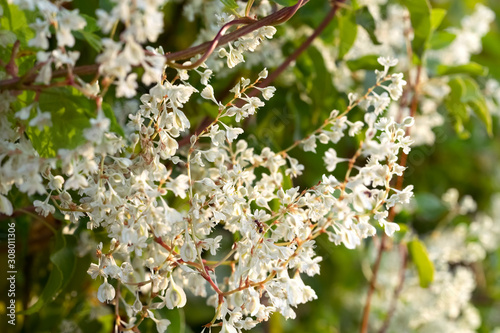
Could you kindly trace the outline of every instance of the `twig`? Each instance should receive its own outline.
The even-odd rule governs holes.
[[[294,6],[290,7],[286,7],[262,19],[249,24],[226,35],[220,36],[217,45],[223,45],[229,42],[233,41],[258,29],[265,26],[270,26],[277,25],[285,21],[295,14],[298,9],[310,1],[308,0],[301,0]],[[190,48],[176,52],[166,54],[167,62],[173,62],[179,60],[188,59],[198,54],[205,53],[210,49],[214,42],[213,40]],[[20,82],[31,83],[37,78],[36,72],[25,77],[20,77],[0,81],[0,90],[16,89]],[[73,69],[73,74],[79,76],[84,75],[95,74],[99,68],[99,64],[92,64],[90,65],[78,66]],[[57,78],[64,77],[68,74],[66,69],[57,70],[52,73],[52,78]]]
[[[120,325],[121,318],[119,312],[120,291],[120,280],[118,280],[117,284],[115,300],[115,325],[114,330],[115,328],[115,333],[118,333]]]
[[[259,87],[264,87],[268,85],[273,81],[294,61],[311,45],[315,38],[319,36],[323,31],[327,27],[334,17],[336,13],[339,8],[339,4],[345,2],[345,0],[339,0],[334,2],[334,4],[332,8],[327,15],[319,25],[309,37],[300,46],[274,71],[265,79],[259,84]],[[252,91],[249,96],[251,97],[255,95],[259,91]]]
[[[385,249],[385,244],[387,237],[384,232],[381,240],[373,270],[373,274],[370,281],[362,317],[361,333],[366,333],[368,329],[368,325],[370,310],[371,299],[376,285],[376,281],[382,255]],[[418,89],[421,73],[421,66],[418,66],[414,84],[409,86],[414,90],[410,108],[410,116],[414,117],[418,106]],[[402,175],[397,177],[395,189],[401,190],[403,186],[404,176],[404,172]],[[396,214],[395,209],[395,205],[389,210],[389,214],[387,221],[393,222]],[[400,165],[406,168],[407,160],[407,155],[403,152],[400,159]],[[385,320],[389,323],[393,313],[389,313]],[[410,128],[406,128],[406,135],[410,135]]]
[[[195,68],[199,66],[208,59],[208,58],[213,52],[219,43],[219,41],[223,35],[231,26],[243,24],[248,24],[256,21],[247,17],[242,18],[236,19],[232,21],[225,24],[219,31],[215,37],[210,43],[208,50],[198,60],[191,64],[181,65],[175,63],[171,61],[167,63],[170,66],[179,69],[191,69]]]
[[[221,37],[220,36],[219,44],[226,44],[265,26],[273,26],[284,22],[283,19],[290,18],[290,13],[295,13],[298,8],[303,6],[310,0],[301,0],[297,5],[290,7],[286,7],[260,20],[254,22]],[[198,54],[205,53],[210,47],[213,41],[209,41],[194,47],[188,48],[188,49],[172,53],[166,54],[167,61],[171,62],[177,60],[188,59]]]
[[[18,68],[15,62],[19,49],[20,45],[20,41],[18,40],[17,39],[13,46],[10,59],[8,63],[5,67],[7,74],[11,75],[13,77],[17,77],[18,73]]]
[[[385,248],[385,244],[387,237],[383,232],[380,244],[378,250],[377,255],[372,271],[372,275],[369,283],[369,287],[366,298],[365,305],[363,309],[362,321],[360,333],[366,333],[368,329],[368,325],[372,296],[375,290],[376,280],[381,261],[383,252]]]
[[[379,331],[379,333],[385,333],[389,327],[390,321],[396,309],[397,301],[401,292],[402,291],[405,279],[405,273],[408,260],[407,246],[404,243],[399,244],[399,249],[401,256],[401,266],[399,274],[399,280],[398,284],[393,293],[393,296],[391,300],[390,306],[385,319],[382,326]]]

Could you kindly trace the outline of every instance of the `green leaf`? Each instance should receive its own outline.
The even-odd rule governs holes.
[[[352,11],[338,18],[339,30],[339,51],[338,58],[341,59],[344,57],[354,44],[356,38],[357,32],[356,17]]]
[[[433,9],[431,9],[431,30],[433,31],[437,29],[441,24],[446,14],[446,10],[445,9],[435,8]]]
[[[274,2],[283,6],[287,7],[295,5],[297,2],[297,0],[271,0]]]
[[[87,23],[83,30],[77,31],[73,31],[74,36],[78,39],[87,41],[92,48],[97,52],[100,52],[102,49],[102,44],[101,37],[93,32],[99,31],[99,27],[96,19],[90,16],[83,14],[80,16],[84,17]]]
[[[353,10],[358,10],[360,7],[359,1],[357,0],[351,0],[351,6]]]
[[[14,43],[16,40],[17,39],[15,34],[12,32],[8,30],[0,30],[0,46],[5,47],[10,44],[14,44]]]
[[[71,279],[75,269],[76,258],[75,249],[77,242],[76,238],[71,235],[65,235],[59,232],[56,236],[55,252],[49,257],[53,265],[48,281],[36,303],[26,310],[19,313],[22,314],[29,315],[37,312],[49,303],[55,300]]]
[[[461,97],[465,88],[462,81],[457,78],[454,78],[449,81],[450,93],[444,100],[444,104],[447,109],[449,113],[453,118],[454,122],[454,127],[457,134],[463,139],[468,138],[470,134],[465,130],[464,125],[466,123],[469,121],[469,116],[465,104],[461,102]]]
[[[377,45],[380,44],[376,36],[375,35],[376,26],[375,21],[367,7],[363,7],[355,12],[356,22],[359,25],[364,28],[369,35],[370,38],[372,42],[373,43]]]
[[[110,130],[115,133],[123,137],[125,136],[124,132],[117,120],[114,112],[112,108],[109,104],[105,103],[102,104],[102,109],[105,116],[109,119],[110,119]]]
[[[439,221],[446,213],[448,209],[443,203],[441,199],[437,196],[431,193],[427,193],[419,193],[415,195],[415,199],[417,203],[417,208],[415,212],[416,216],[423,219],[427,222]]]
[[[96,115],[96,107],[95,103],[84,96],[74,88],[70,87],[58,87],[44,90],[40,95],[39,102],[39,106],[42,112],[51,112],[52,127],[46,127],[41,131],[36,127],[28,127],[26,132],[37,152],[43,157],[54,157],[59,149],[73,149],[86,141],[83,135],[83,130],[90,126],[90,119]]]
[[[238,9],[238,6],[235,0],[220,0],[228,10],[234,10]]]
[[[424,50],[429,49],[436,49],[441,48],[450,44],[454,39],[456,35],[446,32],[434,32],[441,24],[447,12],[443,9],[437,8],[435,9],[431,9],[430,16],[430,27],[429,31],[425,40]],[[421,54],[418,55],[421,56]]]
[[[7,19],[9,24],[10,30],[13,30],[12,22],[12,18],[10,8],[8,3],[7,0],[0,0],[0,3],[3,8],[3,16]],[[2,24],[1,26],[5,28],[7,26],[3,24],[5,22],[2,22]]]
[[[349,60],[345,63],[351,71],[356,71],[361,69],[370,70],[380,69],[381,65],[379,64],[377,60],[379,56],[377,55],[367,55],[354,60]]]
[[[423,288],[427,288],[432,282],[434,278],[434,266],[429,258],[428,253],[424,244],[419,240],[415,238],[407,244],[408,250],[410,254],[411,258],[417,269],[419,277],[420,286]]]
[[[463,80],[465,89],[462,95],[461,101],[471,108],[478,118],[485,124],[488,134],[492,137],[492,120],[490,112],[488,108],[484,97],[476,81],[469,77],[464,77]]]
[[[20,10],[17,6],[13,5],[4,6],[4,11],[5,15],[0,18],[0,26],[5,27],[9,26],[11,31],[15,34],[17,38],[21,43],[22,47],[26,47],[29,40],[33,38],[35,34],[29,26],[29,22],[34,22],[36,14],[33,12],[27,12]]]
[[[80,16],[81,16],[86,20],[87,24],[84,28],[83,30],[90,32],[100,31],[100,29],[97,23],[97,21],[94,17],[84,14],[80,14]]]
[[[464,65],[454,66],[439,65],[437,68],[437,74],[441,76],[443,75],[460,74],[468,74],[476,76],[482,76],[486,75],[488,70],[480,64],[473,62]]]
[[[456,36],[455,34],[445,31],[438,31],[434,33],[433,33],[429,41],[428,47],[431,49],[435,50],[443,48],[448,46],[455,40]]]
[[[92,48],[97,52],[100,52],[102,49],[102,45],[101,38],[97,35],[93,33],[85,31],[81,30],[83,31],[73,31],[74,36],[78,39],[87,41]]]
[[[184,309],[183,309],[175,308],[177,309],[163,311],[161,314],[161,318],[167,319],[170,320],[170,324],[168,328],[169,332],[177,332],[181,333],[185,332],[186,328],[185,319]]]
[[[470,77],[462,75],[454,77],[448,83],[451,91],[445,100],[445,105],[450,113],[455,119],[455,128],[458,134],[462,134],[464,124],[469,121],[469,116],[467,110],[468,106],[484,124],[489,135],[492,136],[492,119],[484,97],[477,83]]]
[[[412,42],[412,48],[414,53],[421,59],[425,49],[427,41],[431,32],[431,8],[428,0],[406,0],[401,3],[406,6],[410,13],[410,18],[414,33],[414,38]],[[435,19],[437,20],[437,16]]]

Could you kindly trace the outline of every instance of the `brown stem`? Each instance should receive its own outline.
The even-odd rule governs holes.
[[[327,15],[310,36],[304,41],[300,47],[295,50],[281,65],[259,84],[259,87],[264,87],[269,85],[273,81],[294,61],[310,46],[316,37],[318,37],[329,24],[333,19],[341,3],[345,2],[345,0],[339,0],[334,2],[333,8],[329,11]],[[249,96],[251,97],[258,93],[258,90],[253,90]]]
[[[120,294],[120,280],[118,280],[116,291],[115,302],[115,328],[114,326],[115,332],[118,332],[118,328],[121,326],[121,318],[119,314],[119,310]]]
[[[369,283],[369,287],[364,308],[363,307],[362,323],[360,333],[366,333],[368,329],[368,325],[371,303],[371,299],[373,294],[375,290],[377,276],[381,261],[383,252],[385,248],[385,244],[387,236],[383,233],[378,250],[377,255],[372,271],[372,276]]]
[[[368,329],[368,325],[370,310],[371,299],[375,289],[377,276],[382,256],[385,249],[385,244],[387,237],[385,233],[382,236],[381,242],[379,247],[373,269],[373,274],[370,281],[362,317],[362,323],[360,331],[362,333],[366,333]],[[418,106],[418,89],[421,73],[421,66],[418,66],[414,84],[408,86],[414,90],[410,108],[410,116],[414,117]],[[397,177],[395,189],[401,190],[403,186],[404,176],[404,172],[402,175]],[[394,205],[389,211],[388,221],[393,222],[396,214]],[[407,155],[403,152],[400,159],[400,165],[405,167],[407,163]],[[390,320],[394,310],[389,313],[385,320],[387,321],[387,325],[389,325]],[[406,128],[406,134],[410,135],[410,128]]]
[[[168,64],[173,67],[179,69],[191,69],[195,68],[199,66],[208,59],[208,58],[213,52],[217,46],[224,33],[233,25],[248,24],[256,21],[247,17],[243,17],[245,18],[240,18],[227,23],[221,28],[214,39],[210,43],[208,50],[198,60],[191,64],[183,65],[177,64],[173,62],[169,62]]]
[[[298,8],[303,6],[310,0],[301,0],[297,5],[290,7],[286,7],[260,20],[254,22],[221,37],[220,36],[219,44],[225,44],[231,41],[233,41],[258,29],[265,26],[271,26],[279,24],[283,22],[282,19],[289,18],[290,13],[295,13]],[[167,61],[171,62],[177,60],[188,59],[198,54],[207,52],[211,46],[213,41],[209,41],[194,47],[184,50],[172,53],[166,54]]]
[[[28,76],[19,77],[0,81],[0,90],[16,89],[19,83],[26,83],[28,84],[34,82],[37,76],[37,73],[28,73]],[[90,65],[78,66],[73,69],[73,74],[81,76],[82,75],[87,75],[96,73],[100,64],[92,64]],[[66,76],[69,72],[65,69],[60,69],[52,72],[52,78],[58,78]]]
[[[399,244],[399,249],[401,256],[401,265],[399,275],[399,281],[397,287],[395,288],[388,312],[382,326],[379,331],[379,333],[385,333],[389,327],[390,320],[395,312],[398,298],[403,288],[404,283],[405,279],[405,273],[407,265],[408,259],[408,255],[407,251],[406,244]]]
[[[298,9],[306,4],[310,0],[301,0],[294,6],[286,7],[262,19],[249,24],[226,35],[220,36],[217,45],[222,45],[235,40],[256,30],[262,27],[277,25],[289,19]],[[207,53],[213,45],[214,41],[210,41],[199,45],[183,50],[177,52],[169,53],[165,55],[167,62],[173,62],[179,60],[188,59],[198,54]],[[36,78],[36,74],[30,74],[26,77],[9,79],[0,81],[0,90],[14,89],[18,88],[18,82],[32,83]],[[99,64],[83,65],[73,68],[73,75],[84,75],[95,74],[98,70]],[[67,70],[57,70],[52,73],[52,78],[57,78],[67,76]]]
[[[12,77],[16,78],[18,74],[18,67],[15,62],[19,49],[20,45],[20,41],[18,40],[17,39],[13,46],[10,59],[8,63],[5,67],[7,74],[11,75]]]

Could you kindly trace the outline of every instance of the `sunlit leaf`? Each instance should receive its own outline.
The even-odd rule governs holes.
[[[473,62],[464,65],[454,66],[439,65],[437,68],[437,74],[441,76],[443,75],[460,74],[468,74],[476,76],[483,76],[487,74],[487,69],[481,65]]]
[[[434,278],[434,266],[432,262],[429,258],[427,250],[424,244],[418,239],[415,239],[407,243],[408,250],[410,254],[411,258],[417,269],[419,278],[420,286],[423,288],[427,288],[433,282]]]
[[[431,8],[428,0],[406,0],[401,3],[408,8],[410,14],[410,18],[413,29],[414,34],[414,38],[412,42],[412,47],[414,54],[421,58],[424,52],[427,41],[431,32]]]
[[[238,6],[235,0],[220,0],[224,5],[227,9],[232,10],[238,9]]]
[[[297,0],[271,0],[274,2],[283,6],[287,7],[295,5],[297,2]]]
[[[446,31],[438,31],[434,33],[433,33],[429,41],[429,49],[437,50],[448,46],[455,40],[456,36],[456,35],[450,32]]]
[[[381,65],[379,64],[377,60],[378,56],[376,55],[368,55],[352,60],[348,60],[346,63],[348,67],[351,71],[356,71],[362,69],[371,70],[380,69]]]
[[[446,10],[439,8],[435,8],[431,9],[431,29],[434,30],[435,30],[441,25],[442,21],[446,15]]]
[[[43,157],[55,157],[60,148],[71,149],[76,147],[84,142],[83,130],[90,126],[90,118],[94,117],[96,113],[96,106],[94,102],[89,100],[75,89],[70,87],[46,89],[40,96],[39,101],[39,105],[41,112],[51,112],[52,127],[45,127],[42,131],[35,127],[31,127],[27,128],[26,132],[38,153]]]
[[[367,7],[363,7],[355,12],[356,23],[365,29],[366,31],[369,35],[372,42],[372,43],[376,44],[380,44],[375,35],[375,30],[376,28],[375,21]]]
[[[357,31],[356,18],[353,12],[347,12],[338,18],[339,28],[339,53],[338,55],[339,59],[342,59],[352,47],[356,39]]]

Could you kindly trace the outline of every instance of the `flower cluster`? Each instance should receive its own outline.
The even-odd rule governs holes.
[[[391,236],[400,226],[386,220],[390,208],[399,203],[407,203],[412,194],[412,185],[400,191],[391,187],[391,179],[405,170],[397,162],[399,151],[409,152],[411,141],[404,130],[414,122],[408,117],[400,124],[382,116],[392,99],[397,100],[405,83],[400,74],[388,74],[389,67],[396,65],[396,60],[379,58],[384,70],[377,73],[377,83],[363,96],[349,95],[349,106],[344,112],[334,111],[314,133],[278,153],[266,148],[258,152],[239,137],[244,131],[221,120],[233,118],[238,122],[256,113],[275,92],[275,87],[256,87],[257,83],[267,77],[267,70],[262,71],[256,80],[241,79],[231,91],[234,96],[226,103],[217,100],[208,81],[200,96],[213,102],[218,111],[217,118],[200,132],[190,137],[186,146],[180,135],[190,129],[190,123],[182,109],[198,91],[187,82],[160,81],[142,96],[139,111],[129,115],[127,141],[109,131],[110,121],[101,110],[84,133],[86,143],[72,150],[59,150],[56,158],[39,158],[28,140],[18,135],[3,138],[1,157],[2,193],[7,194],[14,184],[21,192],[44,194],[46,199],[33,202],[37,212],[45,217],[59,209],[75,224],[86,216],[88,229],[105,228],[111,241],[109,246],[98,245],[98,263],[92,264],[88,271],[92,278],[99,278],[103,281],[96,294],[101,302],[121,302],[129,318],[122,318],[119,325],[125,329],[134,327],[138,315],[153,319],[162,333],[168,325],[168,319],[155,319],[153,311],[164,307],[171,309],[186,305],[186,288],[196,295],[206,297],[217,310],[211,325],[221,325],[228,331],[247,329],[268,318],[272,312],[279,311],[287,318],[295,318],[294,307],[317,297],[313,289],[302,282],[300,273],[318,275],[320,258],[314,252],[315,238],[326,232],[332,242],[354,249],[363,239],[376,234],[375,222]],[[320,182],[311,188],[284,188],[284,176],[295,178],[304,171],[304,166],[289,154],[292,149],[301,145],[305,151],[315,151],[317,144],[336,144],[346,136],[353,137],[362,133],[364,138],[354,156],[339,158],[334,148],[328,148],[324,157],[328,173],[323,175]],[[112,283],[116,279],[137,295],[131,303],[117,292]],[[349,122],[349,111],[359,104],[365,112],[364,121]],[[330,173],[343,161],[350,165],[343,181],[339,181]],[[222,280],[217,272],[217,266],[230,264],[233,269],[231,276]],[[236,240],[230,249],[223,249],[221,241],[230,232]],[[6,197],[2,196],[2,212],[12,213],[12,207]],[[27,120],[32,106],[15,114],[21,120]],[[152,302],[145,309],[138,294],[147,294]],[[257,88],[264,99],[247,95]],[[212,261],[205,259],[209,254],[219,259]]]
[[[500,238],[500,229],[498,225],[499,214],[495,211],[491,216],[478,211],[470,224],[449,225],[438,229],[424,239],[429,252],[429,256],[435,268],[434,281],[430,287],[426,289],[420,287],[418,276],[414,270],[405,271],[405,282],[398,299],[395,314],[387,332],[398,332],[402,330],[424,332],[475,332],[481,325],[481,320],[478,309],[471,303],[472,294],[476,288],[476,273],[473,265],[483,260],[487,254],[497,250]],[[398,281],[398,266],[393,263],[398,261],[399,252],[395,249],[385,254],[381,268],[379,283],[380,291],[374,300],[375,312],[379,308],[386,308]],[[465,196],[458,202],[458,190],[450,189],[443,195],[442,200],[449,210],[444,222],[450,221],[455,217],[476,212],[475,201],[469,196]],[[498,207],[498,194],[492,203],[494,207]]]
[[[97,23],[104,33],[114,32],[119,23],[125,25],[117,42],[112,37],[102,39],[103,51],[95,60],[100,64],[99,70],[102,75],[108,78],[116,84],[116,97],[132,97],[136,96],[137,82],[137,73],[131,73],[133,67],[140,66],[145,70],[141,78],[143,83],[147,85],[158,82],[162,76],[165,64],[165,58],[161,49],[157,51],[151,48],[145,49],[140,45],[147,42],[155,42],[163,29],[163,13],[159,10],[167,0],[143,1],[126,1],[112,0],[116,4],[109,13],[101,9],[95,11],[98,18]]]
[[[265,68],[256,77],[239,79],[222,101],[209,82],[221,63],[231,69],[245,61],[244,56],[275,35],[276,28],[264,26],[217,49],[214,56],[196,68],[166,71],[167,59],[162,48],[154,49],[142,45],[155,42],[163,31],[162,6],[168,1],[110,1],[110,10],[98,10],[96,25],[109,37],[102,39],[102,51],[96,57],[99,78],[90,85],[71,73],[80,54],[70,50],[75,44],[73,32],[83,30],[89,22],[75,10],[68,10],[60,2],[13,0],[19,7],[34,11],[39,17],[32,27],[36,33],[29,46],[41,49],[37,54],[40,89],[52,82],[52,68],[69,70],[68,83],[96,101],[97,113],[83,133],[83,141],[77,148],[57,150],[55,157],[40,156],[24,132],[26,128],[46,129],[53,121],[51,113],[43,110],[37,100],[13,112],[14,96],[4,91],[0,99],[0,212],[10,215],[15,211],[7,196],[15,186],[22,193],[37,196],[33,203],[36,213],[45,217],[60,211],[73,226],[84,223],[89,231],[104,230],[109,241],[98,244],[86,236],[80,238],[79,252],[83,254],[93,247],[98,258],[88,269],[88,276],[99,281],[96,297],[101,303],[114,303],[119,314],[117,325],[124,330],[134,330],[145,317],[153,320],[159,332],[164,332],[170,323],[158,310],[184,307],[188,303],[187,292],[206,298],[216,312],[207,327],[222,326],[223,332],[240,332],[268,319],[273,312],[279,312],[286,318],[295,318],[296,306],[317,298],[315,291],[302,280],[303,275],[319,275],[321,258],[315,251],[317,237],[325,234],[331,243],[354,249],[376,234],[378,226],[389,238],[401,228],[388,213],[397,206],[408,204],[413,194],[413,186],[397,187],[395,179],[402,176],[406,168],[398,162],[398,155],[408,154],[414,141],[407,133],[415,121],[412,117],[391,112],[391,103],[402,99],[406,83],[402,73],[389,73],[403,59],[398,52],[382,52],[391,56],[377,58],[382,69],[371,74],[375,84],[364,92],[358,90],[347,95],[347,106],[342,110],[332,110],[316,130],[284,149],[275,151],[268,147],[253,147],[244,137],[245,120],[263,109],[276,92],[275,86],[261,86],[269,74]],[[111,130],[113,119],[106,116],[102,106],[102,97],[111,84],[116,84],[116,97],[135,97],[138,90],[138,75],[134,67],[143,68],[142,83],[149,87],[135,110],[127,114],[123,137]],[[316,153],[323,152],[324,170],[315,185],[307,187],[293,186],[293,180],[305,172],[305,167],[294,154],[295,149]],[[194,131],[184,107],[199,100],[215,110],[213,119]],[[227,13],[208,16],[206,36],[235,18]],[[342,141],[356,142],[355,150],[348,157],[335,148]],[[187,17],[197,15],[196,1],[190,1],[185,8]],[[319,40],[315,45],[326,57],[329,48]],[[50,51],[51,30],[56,32],[57,47]],[[258,13],[270,12],[270,4],[263,0]],[[381,16],[374,15],[381,34],[385,23]],[[194,84],[191,76],[198,76],[203,89]],[[441,90],[433,96],[442,99],[448,91]],[[345,58],[353,59],[360,55],[354,51]],[[353,80],[343,83],[347,93]],[[230,266],[229,276],[221,266]],[[392,10],[403,16],[398,6]],[[246,7],[239,1],[241,13]],[[221,10],[219,2],[212,7]]]
[[[449,76],[437,76],[435,68],[431,66],[421,66],[418,75],[415,68],[411,68],[412,64],[406,45],[414,39],[409,12],[405,7],[386,1],[360,1],[366,5],[374,20],[375,26],[372,38],[367,30],[358,24],[356,38],[353,45],[342,61],[335,61],[335,56],[338,52],[338,48],[324,43],[317,39],[313,45],[321,52],[323,57],[328,63],[326,67],[330,73],[335,87],[341,91],[348,92],[358,85],[354,78],[364,79],[367,74],[365,70],[350,70],[348,65],[349,61],[355,61],[367,56],[382,54],[398,59],[397,71],[408,72],[414,77],[419,76],[418,89],[418,113],[414,115],[415,125],[412,129],[413,147],[421,145],[433,145],[436,140],[436,135],[433,130],[444,124],[446,118],[437,110],[451,91],[448,85]],[[464,17],[459,28],[447,28],[444,33],[448,35],[453,41],[435,50],[431,49],[426,52],[426,59],[429,64],[438,64],[446,66],[454,66],[467,64],[470,60],[472,55],[479,53],[482,49],[481,39],[486,35],[495,16],[492,10],[478,3],[471,15]],[[410,109],[401,109],[398,105],[394,104],[390,107],[389,114],[394,117],[400,114],[409,115]],[[497,113],[498,108],[496,104],[491,103],[488,108],[490,113]],[[299,33],[310,34],[309,28],[299,29]],[[290,28],[290,36],[296,37],[297,31]],[[492,88],[497,85],[495,80],[490,80],[489,86]]]
[[[14,3],[18,5],[21,9],[25,9],[39,13],[42,18],[37,18],[35,23],[29,25],[37,35],[29,41],[27,45],[42,49],[43,50],[37,52],[37,63],[41,68],[37,77],[36,82],[40,82],[48,85],[52,77],[52,68],[53,64],[56,69],[64,67],[74,67],[80,55],[78,51],[71,51],[67,49],[75,46],[75,39],[71,31],[82,30],[87,24],[86,20],[80,15],[78,10],[68,10],[59,4],[55,4],[50,1],[46,0],[35,1],[31,0],[15,0]],[[49,39],[52,35],[50,29],[51,25],[55,29],[57,42],[57,48],[49,52]]]

